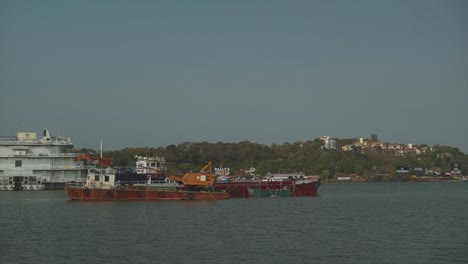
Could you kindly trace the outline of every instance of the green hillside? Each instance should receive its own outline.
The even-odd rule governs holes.
[[[337,143],[336,149],[323,149],[323,140],[315,139],[311,141],[266,145],[245,141],[234,143],[185,142],[180,144],[154,148],[150,147],[129,148],[103,152],[104,156],[114,160],[114,167],[130,167],[135,165],[135,155],[144,156],[156,156],[165,157],[169,171],[173,173],[182,173],[188,171],[198,171],[207,161],[212,161],[214,166],[230,167],[231,175],[243,176],[245,170],[252,166],[256,168],[256,174],[302,172],[308,175],[319,175],[323,178],[333,179],[340,175],[357,175],[359,179],[376,181],[385,180],[404,180],[425,175],[433,176],[448,177],[454,162],[459,162],[463,175],[468,174],[468,156],[455,147],[443,146],[424,147],[425,153],[410,152],[397,154],[395,150],[382,149],[381,147],[355,147],[351,150],[345,151],[341,147],[353,143],[355,139],[335,139]],[[395,168],[399,167],[409,167],[409,174],[398,174]],[[89,149],[81,149],[77,152],[86,153],[94,151]]]

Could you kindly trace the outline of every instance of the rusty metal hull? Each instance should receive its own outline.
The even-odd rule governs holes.
[[[298,184],[294,182],[288,182],[272,181],[270,182],[240,182],[218,183],[214,187],[219,191],[224,191],[230,193],[232,197],[243,198],[247,198],[250,196],[256,197],[257,196],[281,196],[304,197],[316,196],[321,182],[307,182]]]
[[[138,189],[105,189],[74,187],[66,186],[64,190],[69,199],[75,201],[142,201],[149,200],[153,201],[176,200],[223,200],[228,199],[232,196],[226,192],[215,192],[176,190],[162,190]]]

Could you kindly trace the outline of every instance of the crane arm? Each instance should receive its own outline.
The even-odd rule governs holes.
[[[208,162],[198,173],[190,173],[192,172],[187,173],[182,177],[182,181],[184,185],[189,186],[198,186],[202,187],[213,186],[215,183],[216,179],[216,175],[211,173],[211,166],[212,162]]]
[[[211,173],[211,167],[212,163],[211,161],[207,163],[200,171],[200,173]]]

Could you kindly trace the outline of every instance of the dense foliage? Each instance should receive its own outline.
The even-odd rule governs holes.
[[[130,167],[135,165],[135,156],[157,156],[165,158],[170,172],[179,174],[188,171],[196,171],[209,161],[212,161],[214,166],[230,167],[232,175],[242,175],[247,168],[256,167],[256,174],[302,172],[308,175],[318,175],[332,178],[339,174],[355,174],[365,179],[371,177],[375,180],[379,180],[384,175],[390,177],[396,177],[396,167],[404,166],[411,168],[424,168],[424,172],[429,169],[435,169],[443,174],[451,170],[452,162],[461,163],[462,173],[466,175],[468,171],[468,156],[461,152],[457,148],[444,146],[435,146],[425,153],[419,155],[412,153],[397,156],[394,151],[384,150],[376,148],[356,149],[352,151],[332,150],[323,150],[321,140],[316,139],[312,141],[266,145],[245,141],[234,143],[187,142],[180,144],[154,148],[150,147],[128,148],[112,151],[105,151],[103,156],[114,159],[114,167]],[[353,139],[337,139],[340,144],[348,144]],[[94,150],[82,149],[77,152],[88,153]]]

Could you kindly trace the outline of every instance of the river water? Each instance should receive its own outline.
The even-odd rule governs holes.
[[[289,197],[237,199],[218,201],[81,202],[67,201],[64,191],[20,192],[0,192],[0,263],[157,263],[270,263],[425,263],[468,263],[468,183],[455,183],[436,182],[432,183],[331,183],[320,186],[318,197],[297,198]]]

